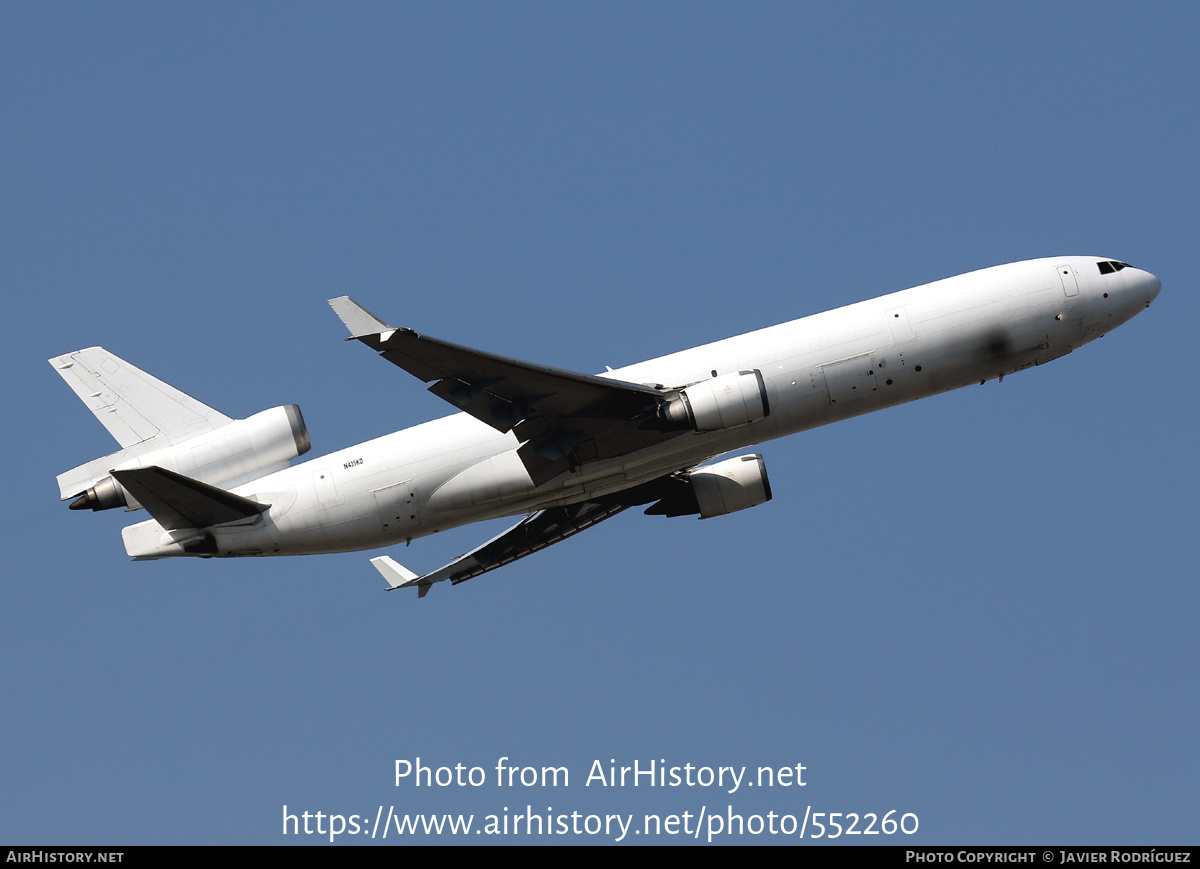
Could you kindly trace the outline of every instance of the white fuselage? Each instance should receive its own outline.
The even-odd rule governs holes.
[[[1161,286],[1155,276],[1133,267],[1102,275],[1095,257],[1061,257],[1003,265],[939,281],[607,372],[602,377],[671,388],[750,368],[762,371],[771,413],[757,422],[718,432],[681,434],[658,445],[613,459],[585,464],[535,488],[517,455],[518,439],[463,413],[428,422],[273,473],[234,489],[236,493],[272,506],[260,517],[213,529],[220,555],[297,555],[377,548],[471,522],[576,502],[631,487],[735,449],[1003,375],[1057,358],[1127,321],[1151,302]],[[182,532],[166,532],[153,519],[124,529],[127,552],[138,559],[184,555]]]

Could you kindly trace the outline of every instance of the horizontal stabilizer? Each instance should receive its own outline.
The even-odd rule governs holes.
[[[381,333],[390,329],[388,325],[376,317],[348,296],[342,296],[328,301],[328,303],[350,332],[352,338]]]
[[[176,530],[208,527],[251,517],[266,511],[269,506],[157,466],[115,471],[111,473],[166,530]]]

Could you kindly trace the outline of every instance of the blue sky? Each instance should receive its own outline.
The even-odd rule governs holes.
[[[2,530],[0,841],[40,843],[314,843],[281,835],[282,810],[373,815],[380,805],[402,812],[684,813],[914,812],[921,826],[898,843],[1193,843],[1197,786],[1196,396],[1193,365],[1200,13],[1193,4],[123,4],[105,6],[9,4],[0,9],[0,272],[5,298],[7,504]],[[1155,307],[1116,332],[1047,367],[764,445],[775,500],[749,511],[704,522],[628,514],[499,572],[428,595],[386,594],[365,553],[295,559],[127,561],[120,540],[122,513],[74,514],[58,502],[54,476],[115,446],[44,360],[98,343],[235,418],[291,401],[301,404],[317,455],[446,413],[420,383],[344,337],[325,299],[347,293],[386,319],[464,344],[574,370],[599,371],[988,265],[1062,253],[1115,257],[1152,270],[1164,283]],[[602,788],[583,784],[593,762],[807,767],[804,789]],[[419,757],[429,766],[567,766],[569,788],[395,788],[394,761]],[[479,526],[416,542],[398,560],[427,571],[499,530]]]

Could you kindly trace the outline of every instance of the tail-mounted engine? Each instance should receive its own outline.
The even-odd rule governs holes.
[[[180,442],[155,448],[149,441],[149,449],[130,458],[127,450],[109,457],[114,460],[105,470],[95,474],[88,488],[73,490],[80,495],[70,506],[73,510],[90,509],[95,511],[119,507],[135,507],[140,505],[111,475],[110,471],[157,466],[212,485],[232,486],[288,466],[289,461],[310,450],[311,443],[298,405],[287,405],[266,410],[242,420],[234,420],[220,427]],[[108,464],[99,459],[88,466]],[[74,493],[68,490],[63,493],[66,498]]]

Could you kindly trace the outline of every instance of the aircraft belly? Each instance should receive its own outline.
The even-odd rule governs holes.
[[[536,489],[528,471],[518,455],[516,448],[512,448],[492,455],[467,467],[437,487],[428,500],[427,507],[434,514],[452,514],[458,511],[489,506],[500,502],[524,498],[533,494]]]
[[[410,538],[419,534],[425,512],[419,492],[419,487],[414,480],[400,482],[373,491],[380,526],[384,535],[389,537]]]
[[[333,506],[317,505],[304,510],[292,511],[271,528],[260,531],[217,528],[217,538],[219,546],[232,550],[241,548],[258,549],[265,555],[313,554],[370,548],[394,542],[397,537],[384,528],[373,493],[362,493]]]

